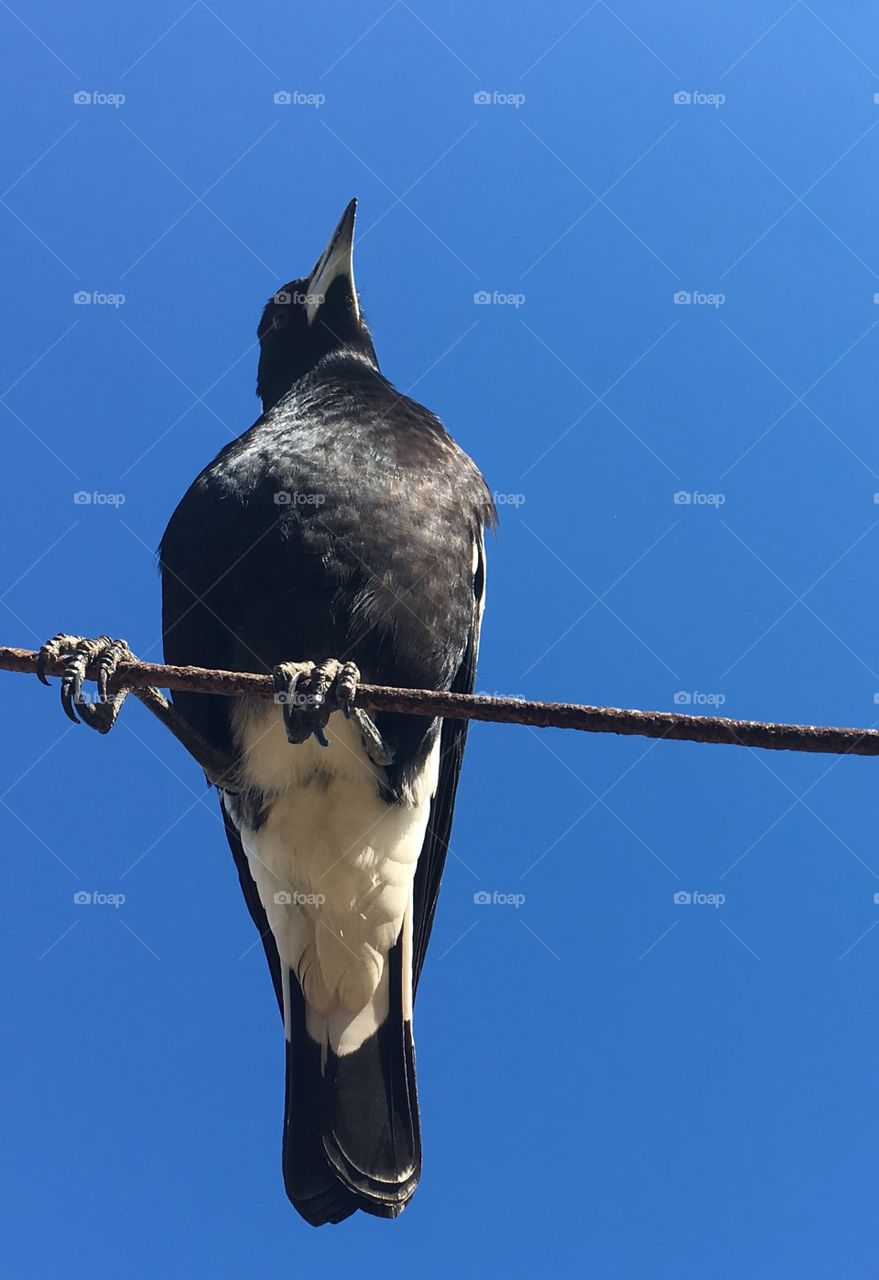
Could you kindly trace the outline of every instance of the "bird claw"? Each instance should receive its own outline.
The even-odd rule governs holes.
[[[348,719],[353,719],[357,725],[366,751],[375,764],[385,766],[392,762],[394,753],[387,746],[370,716],[354,704],[360,673],[356,663],[327,659],[321,662],[286,663],[276,666],[272,672],[276,701],[282,705],[285,730],[291,744],[302,744],[313,734],[320,745],[326,747],[330,745],[324,731],[330,717],[333,701]]]
[[[351,683],[351,674],[346,669],[354,664],[342,664],[333,658],[319,663],[284,663],[275,667],[272,674],[276,701],[282,706],[285,729],[289,741],[294,744],[304,743],[312,734],[323,747],[329,746],[324,730],[331,713],[327,698],[343,671],[345,672],[344,689]],[[356,668],[353,667],[355,687],[357,677]]]
[[[71,651],[75,646],[83,641],[84,637],[71,635],[64,633],[60,633],[42,645],[38,653],[36,668],[36,674],[41,683],[48,687],[50,683],[46,675],[47,668],[51,666],[63,656]]]
[[[66,659],[61,676],[61,701],[64,712],[73,723],[83,723],[100,733],[107,733],[113,726],[128,692],[126,688],[109,693],[109,684],[120,662],[129,662],[135,659],[126,642],[105,635],[93,639],[60,633],[41,647],[37,661],[36,673],[41,682],[48,685],[46,670],[61,659]],[[93,699],[88,698],[82,690],[89,668],[95,669],[96,693]]]

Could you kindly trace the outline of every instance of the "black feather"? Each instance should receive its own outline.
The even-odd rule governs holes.
[[[172,517],[161,543],[165,660],[263,674],[282,661],[333,658],[357,662],[364,680],[393,686],[471,692],[474,682],[484,567],[481,552],[474,576],[473,551],[494,519],[494,505],[479,471],[430,411],[400,393],[379,373],[371,340],[363,323],[350,275],[333,277],[317,317],[303,304],[270,300],[260,324],[260,390],[266,411],[248,431],[221,451],[193,482]],[[354,1052],[338,1056],[308,1036],[304,998],[296,977],[284,967],[238,831],[241,822],[256,830],[271,812],[271,797],[251,787],[223,806],[227,834],[247,907],[260,934],[279,1005],[288,1009],[287,1079],[283,1155],[285,1189],[297,1209],[310,1223],[338,1222],[358,1209],[383,1217],[396,1217],[414,1192],[422,1161],[411,1022],[403,1015],[422,969],[439,894],[467,728],[466,723],[383,712],[375,721],[395,760],[382,774],[377,793],[390,805],[407,805],[440,733],[438,784],[415,874],[411,942],[405,928],[388,954],[389,1012],[376,1033]],[[236,700],[179,692],[173,700],[200,734],[233,758],[238,748],[232,723]],[[353,230],[353,203],[311,276],[320,275]]]

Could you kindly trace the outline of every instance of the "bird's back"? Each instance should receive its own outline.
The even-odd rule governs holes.
[[[365,680],[407,687],[444,688],[458,666],[472,608],[474,555],[484,525],[491,520],[491,499],[479,471],[431,412],[401,394],[371,366],[344,352],[326,360],[202,471],[176,509],[161,544],[166,660],[264,672],[283,660],[340,656],[356,661]],[[221,707],[201,707],[206,727],[222,734]],[[197,699],[187,709],[198,718]]]

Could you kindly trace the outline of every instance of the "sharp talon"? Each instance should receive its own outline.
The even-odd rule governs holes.
[[[310,727],[303,728],[303,722],[300,713],[300,698],[298,692],[300,683],[313,669],[312,664],[285,663],[277,665],[273,670],[272,675],[276,701],[281,704],[283,723],[288,741],[294,745],[299,745],[307,739],[311,731]]]
[[[327,659],[317,664],[281,664],[273,670],[273,682],[277,700],[282,704],[283,719],[288,741],[297,746],[312,736],[325,748],[331,745],[324,731],[330,716],[328,705],[331,696],[346,718],[355,720],[367,755],[378,767],[386,767],[393,762],[395,755],[368,714],[354,705],[360,673],[356,663]]]
[[[63,656],[72,652],[78,644],[83,641],[83,637],[71,635],[64,633],[59,633],[49,641],[42,645],[39,651],[36,667],[36,674],[41,683],[48,686],[49,682],[46,676],[46,670],[49,665],[53,664]]]
[[[128,645],[124,640],[111,640],[107,637],[107,646],[103,653],[99,655],[96,680],[99,697],[101,702],[112,701],[108,691],[108,686],[121,661],[131,661],[133,657]]]
[[[342,667],[336,679],[335,693],[338,704],[346,719],[351,720],[353,712],[353,707],[357,686],[360,680],[359,668],[352,662],[345,662]]]
[[[282,703],[285,728],[289,742],[298,745],[312,736],[325,748],[331,745],[324,731],[330,716],[330,706],[337,707],[350,719],[357,685],[361,674],[355,664],[330,658],[317,663],[281,664],[273,670],[273,680],[277,700]]]
[[[125,640],[115,640],[105,635],[92,639],[60,633],[41,647],[37,662],[37,674],[43,683],[49,683],[45,678],[47,667],[63,659],[67,660],[61,675],[61,705],[66,715],[75,724],[83,723],[103,734],[110,732],[128,692],[127,688],[110,695],[108,688],[120,661],[134,659]],[[93,703],[83,694],[83,685],[90,667],[96,670],[97,698]]]
[[[68,698],[66,698],[62,693],[62,707],[67,717],[75,724],[80,724],[81,722],[75,713]]]
[[[83,680],[87,664],[87,658],[85,648],[86,642],[81,642],[75,649],[63,674],[61,690],[61,698],[63,709],[73,723],[81,723],[75,712],[74,708],[82,705],[81,693]]]

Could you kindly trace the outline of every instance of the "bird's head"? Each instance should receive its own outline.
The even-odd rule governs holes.
[[[257,391],[266,410],[276,403],[298,379],[310,371],[330,352],[349,350],[378,366],[370,334],[362,317],[354,281],[352,260],[356,199],[352,199],[346,208],[327,245],[308,277],[288,282],[266,303],[257,331],[260,344]]]

